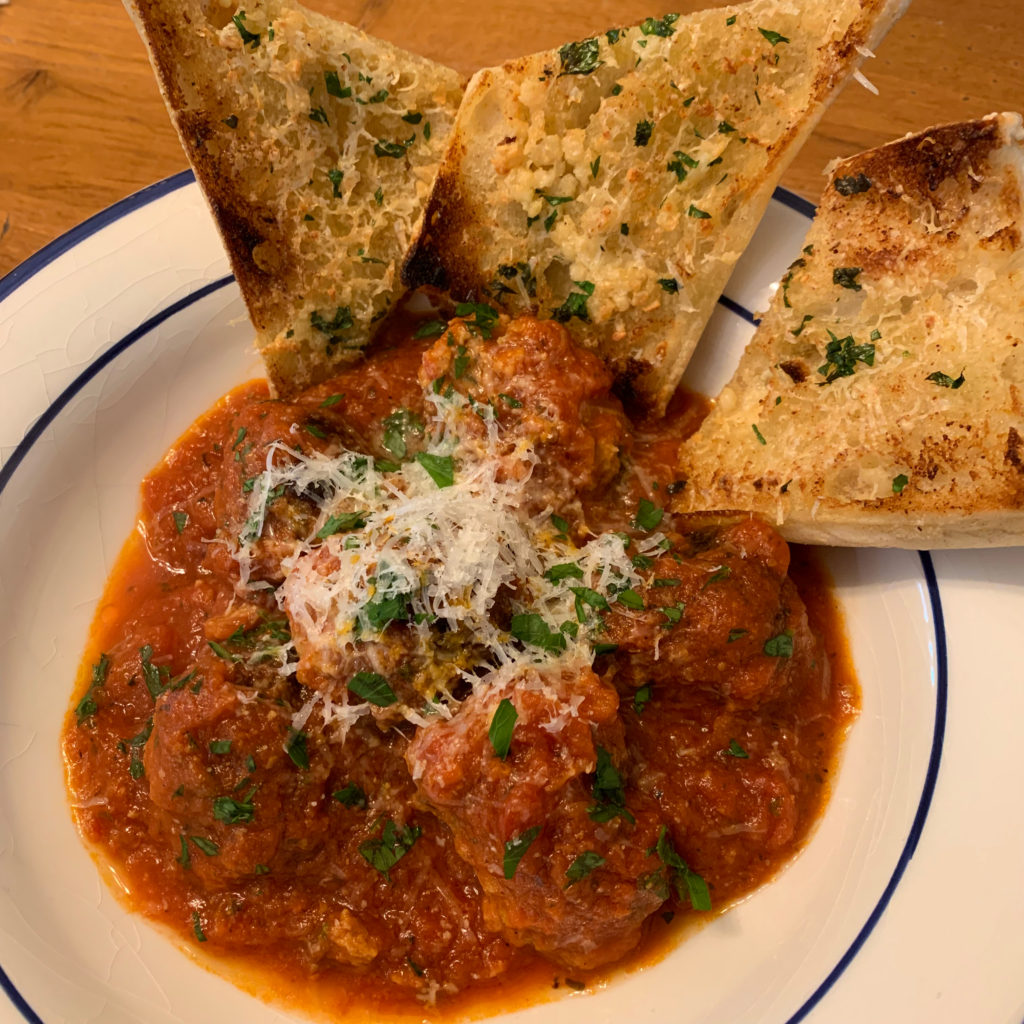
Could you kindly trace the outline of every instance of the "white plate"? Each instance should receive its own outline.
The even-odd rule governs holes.
[[[58,734],[96,599],[136,513],[139,480],[188,424],[228,388],[260,372],[241,302],[200,195],[189,175],[179,175],[119,204],[48,247],[0,283],[0,741],[0,982],[11,1001],[0,1004],[0,1021],[196,1022],[289,1020],[196,966],[143,920],[127,915],[107,891],[72,827],[64,796]],[[977,553],[830,552],[829,563],[840,589],[863,691],[863,712],[851,735],[831,803],[809,846],[781,876],[652,967],[624,975],[601,991],[515,1012],[507,1020],[557,1024],[638,1021],[683,1024],[794,1024],[798,1021],[1013,1022],[1024,1020],[1024,801],[1019,783],[1019,722],[1024,721],[1024,671],[1016,647],[1024,617],[1024,549]],[[730,284],[689,374],[690,383],[713,391],[730,371],[751,329],[749,311],[764,308],[772,287],[802,244],[808,205],[780,192]]]

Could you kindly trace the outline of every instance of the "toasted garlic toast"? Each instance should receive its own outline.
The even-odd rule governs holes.
[[[417,226],[462,94],[459,73],[284,0],[124,0],[147,46],[172,118],[218,224],[251,317],[270,379],[279,393],[288,394],[325,377],[360,351],[373,335],[376,324],[402,292],[398,267]]]
[[[678,510],[753,509],[776,523],[787,540],[806,543],[923,548],[1024,544],[1024,132],[1019,114],[1002,114],[927,130],[835,164],[802,255],[792,264],[737,369],[702,428],[682,447],[682,474],[688,481],[677,501]]]
[[[471,80],[421,228],[403,272],[409,285],[429,283],[448,288],[458,298],[488,298],[510,313],[535,312],[567,321],[578,339],[599,350],[625,387],[650,408],[665,408],[732,268],[754,231],[779,177],[837,89],[900,14],[906,0],[837,0],[829,3],[755,0],[746,4],[681,16],[669,15],[480,71]]]

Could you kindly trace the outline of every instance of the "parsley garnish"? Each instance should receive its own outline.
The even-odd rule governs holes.
[[[679,282],[674,278],[661,278],[657,282],[664,291],[668,293],[678,293],[679,289]]]
[[[643,685],[635,692],[633,700],[633,706],[634,710],[638,716],[643,714],[647,703],[652,699],[653,684],[649,682]]]
[[[321,107],[314,107],[310,109],[308,116],[311,121],[317,122],[325,124],[330,124],[325,110]]]
[[[652,17],[646,18],[640,25],[641,32],[646,36],[670,37],[676,30],[672,27],[679,17],[678,13],[670,13],[665,15],[662,19],[656,19]]]
[[[324,75],[326,90],[329,95],[342,99],[350,97],[352,93],[351,87],[342,87],[337,71],[332,70],[326,70]]]
[[[377,140],[374,144],[374,153],[379,157],[400,158],[404,156],[406,152],[406,144],[400,143],[396,143],[384,140]],[[410,138],[409,142],[413,141]]]
[[[752,428],[756,438],[758,442],[762,445],[766,445],[767,443],[764,437],[756,424],[751,424]]]
[[[965,380],[963,369],[957,378],[953,378],[946,374],[940,371],[936,371],[928,375],[925,379],[939,386],[952,389],[958,389],[964,384]]]
[[[674,159],[667,164],[667,170],[674,172],[678,182],[682,182],[686,177],[689,169],[694,169],[699,165],[697,160],[682,151],[676,150],[673,154]]]
[[[652,135],[654,125],[653,121],[642,119],[635,125],[634,144],[637,147],[646,147],[648,144]]]
[[[254,816],[254,808],[251,799],[255,791],[254,786],[240,802],[228,796],[216,797],[213,801],[213,814],[215,819],[229,825],[245,823],[252,821]]]
[[[841,339],[837,338],[833,332],[829,330],[830,341],[826,348],[826,363],[819,367],[817,372],[826,378],[823,384],[828,384],[841,377],[854,375],[858,360],[869,366],[873,366],[875,354],[875,347],[873,343],[857,344],[851,335]]]
[[[489,739],[497,757],[504,760],[508,754],[515,725],[519,715],[509,698],[503,698],[498,704],[491,721],[488,734]]]
[[[766,640],[763,650],[766,655],[773,657],[791,657],[794,649],[792,629],[786,631]]]
[[[260,44],[260,35],[249,31],[244,24],[246,16],[244,11],[240,11],[232,16],[232,20],[239,33],[243,43],[243,47],[247,45],[251,46],[254,51]]]
[[[417,328],[413,335],[414,339],[434,338],[438,337],[443,333],[447,326],[446,322],[442,320],[431,320],[423,323]]]
[[[285,749],[293,763],[302,771],[308,771],[310,767],[308,752],[308,737],[306,732],[290,729]]]
[[[862,290],[862,285],[859,284],[856,279],[862,271],[861,267],[838,267],[833,269],[833,283],[847,289],[858,291]]]
[[[552,631],[547,622],[538,613],[520,613],[513,616],[510,625],[510,634],[523,643],[538,647],[550,653],[558,653],[565,650],[566,646],[565,636],[560,632]]]
[[[561,65],[560,75],[590,74],[604,62],[598,59],[600,46],[599,41],[596,37],[576,42],[565,43],[559,50],[559,54]]]
[[[647,499],[641,499],[638,504],[636,514],[633,520],[633,527],[649,532],[655,529],[662,521],[665,512]]]
[[[656,845],[650,852],[657,854],[670,876],[680,900],[687,898],[694,910],[707,911],[711,910],[710,894],[706,883],[702,877],[691,870],[675,849],[667,832],[667,826],[662,825]]]
[[[453,456],[442,456],[424,452],[416,454],[415,459],[428,473],[438,488],[445,488],[454,485],[454,475],[455,465]]]
[[[347,330],[353,326],[353,322],[350,307],[346,306],[339,306],[330,320],[328,320],[315,310],[310,314],[310,322],[312,327],[325,334],[333,335],[340,331]]]
[[[894,494],[900,494],[910,481],[906,474],[900,474],[892,479],[892,490]]]
[[[735,758],[744,759],[749,759],[749,755],[745,749],[734,738],[729,741],[728,747],[722,752]]]
[[[584,579],[584,575],[583,571],[577,563],[559,563],[548,568],[544,574],[544,578],[550,582],[555,583],[568,578]]]
[[[466,325],[469,330],[487,340],[492,337],[493,330],[499,319],[499,313],[495,308],[485,303],[460,302],[456,306],[456,316],[464,318],[472,316],[473,320],[468,320]],[[555,206],[564,201],[569,201],[569,198],[553,197]]]
[[[408,453],[408,440],[410,435],[415,434],[422,437],[425,427],[424,422],[420,416],[404,407],[400,407],[383,419],[384,429],[380,445],[398,459],[404,459]]]
[[[503,874],[506,879],[512,879],[522,858],[530,846],[540,834],[541,826],[535,826],[526,830],[516,837],[504,843]]]
[[[336,168],[332,168],[327,171],[327,176],[331,183],[334,198],[339,198],[343,195],[340,190],[340,186],[344,176],[344,172]]]
[[[353,782],[349,782],[339,790],[335,790],[332,794],[333,798],[344,806],[360,809],[367,807],[367,798],[366,794],[358,785]]]
[[[390,881],[389,872],[413,846],[423,831],[418,826],[406,825],[399,830],[392,819],[387,819],[384,825],[381,837],[365,841],[359,845],[359,852],[369,864],[382,874]]]
[[[576,857],[566,871],[566,889],[580,881],[605,863],[605,858],[594,851],[588,850]]]
[[[202,928],[200,917],[198,911],[194,910],[192,914],[192,921],[194,934],[199,942],[206,942],[207,940]]]
[[[377,673],[366,671],[359,671],[348,681],[348,689],[368,702],[379,707],[389,707],[398,702],[398,698],[385,678]]]
[[[595,288],[594,283],[587,281],[576,281],[573,282],[580,291],[569,294],[562,305],[552,310],[552,316],[555,320],[565,323],[575,317],[586,322],[590,320],[587,308],[587,300],[593,295]]]
[[[322,540],[334,534],[364,527],[366,523],[367,512],[363,510],[331,515],[325,523],[316,534],[316,539]]]
[[[711,214],[698,208],[692,203],[691,204],[688,210],[688,216],[699,219],[710,219]]]
[[[600,746],[596,746],[597,758],[592,793],[595,803],[586,810],[590,818],[599,823],[607,822],[620,815],[631,823],[635,823],[635,819],[625,806],[625,795],[621,775],[615,767],[607,750]]]
[[[791,42],[788,38],[773,30],[761,28],[759,26],[758,30],[767,41],[773,46],[777,45],[779,43],[787,43]]]
[[[96,713],[97,709],[95,698],[95,690],[105,684],[109,672],[110,660],[107,654],[101,653],[99,661],[92,666],[90,685],[83,697],[76,706],[75,711],[78,725],[82,725],[87,720]]]

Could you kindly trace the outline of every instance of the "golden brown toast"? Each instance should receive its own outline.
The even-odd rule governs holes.
[[[457,298],[485,299],[514,314],[529,311],[567,321],[578,340],[598,349],[626,387],[648,406],[663,410],[737,259],[749,241],[783,170],[840,86],[901,13],[906,0],[838,0],[832,3],[755,0],[746,4],[681,16],[669,15],[480,71],[471,80],[414,249],[403,268],[407,283],[447,286]]]
[[[415,232],[462,94],[462,81],[457,72],[285,0],[124,0],[147,46],[173,121],[218,224],[256,331],[257,343],[277,392],[288,395],[325,377],[359,353],[402,290],[397,266]]]
[[[676,501],[679,511],[719,508],[756,510],[778,526],[788,540],[806,543],[923,548],[1024,544],[1024,132],[1019,114],[1001,114],[924,131],[835,164],[803,251],[783,279],[769,310],[701,430],[683,446],[682,474],[688,482]]]

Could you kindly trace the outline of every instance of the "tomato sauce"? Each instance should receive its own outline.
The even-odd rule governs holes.
[[[824,804],[845,731],[857,713],[858,695],[830,582],[811,551],[788,548],[769,528],[744,516],[672,517],[675,447],[703,414],[700,402],[679,398],[664,421],[631,424],[612,396],[603,370],[575,351],[558,324],[502,323],[494,340],[457,321],[446,336],[459,344],[400,338],[351,370],[288,403],[272,400],[260,381],[236,388],[188,430],[143,482],[139,517],[100,600],[62,741],[72,813],[84,840],[118,881],[129,907],[170,930],[191,952],[263,997],[344,1019],[482,1014],[602,983],[616,969],[648,963],[672,947],[680,928],[707,918],[766,881],[802,846]],[[310,660],[276,596],[296,537],[310,537],[318,511],[298,493],[272,493],[245,583],[235,551],[254,482],[282,440],[308,455],[350,449],[382,460],[415,457],[430,388],[445,379],[493,400],[504,436],[526,440],[541,456],[526,503],[561,509],[579,545],[601,530],[621,531],[627,545],[651,533],[642,516],[657,516],[666,539],[654,555],[636,555],[635,608],[605,601],[594,665],[525,685],[521,676],[506,682],[519,714],[508,752],[498,757],[488,733],[499,691],[464,694],[451,721],[417,727],[373,709],[339,735],[321,716],[301,712],[330,682],[330,663]],[[376,642],[400,664],[407,656],[401,625],[386,621]],[[521,858],[511,877],[499,864],[512,847]],[[573,707],[565,729],[550,727],[564,705]],[[474,367],[466,384],[456,359]],[[282,670],[298,649],[298,672]]]

